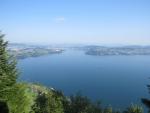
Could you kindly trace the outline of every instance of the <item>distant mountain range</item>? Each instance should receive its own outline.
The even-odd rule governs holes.
[[[57,54],[61,53],[67,48],[80,50],[84,51],[86,55],[106,56],[117,55],[150,55],[150,46],[131,45],[127,46],[114,46],[110,47],[106,46],[88,45],[89,46],[81,45],[68,45],[70,46],[62,45],[54,45],[56,46],[48,45],[38,45],[24,44],[16,43],[12,43],[8,45],[8,50],[10,54],[15,56],[19,59],[30,57],[35,57],[50,54]]]
[[[95,55],[99,56],[112,55],[150,55],[150,46],[129,46],[113,47],[97,46],[86,46],[85,49],[86,52],[84,52],[88,55]]]

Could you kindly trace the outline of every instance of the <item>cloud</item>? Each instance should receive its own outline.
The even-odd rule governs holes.
[[[54,19],[55,21],[61,23],[59,22],[64,22],[65,20],[65,18],[63,17],[57,17]]]

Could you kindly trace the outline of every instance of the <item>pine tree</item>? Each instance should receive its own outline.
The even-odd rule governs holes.
[[[3,110],[3,113],[9,113],[7,112],[14,113],[28,113],[31,111],[31,107],[33,103],[34,97],[33,97],[31,92],[28,91],[29,89],[27,85],[22,83],[17,83],[18,71],[16,67],[16,62],[13,56],[10,56],[7,51],[8,51],[7,48],[8,42],[4,41],[4,35],[0,33],[0,110]]]
[[[4,41],[4,39],[3,39],[5,35],[0,32],[0,100],[7,100],[7,96],[10,92],[11,93],[13,85],[17,84],[16,83],[17,78],[18,76],[18,72],[16,68],[16,62],[13,57],[8,54],[7,49],[8,42]]]

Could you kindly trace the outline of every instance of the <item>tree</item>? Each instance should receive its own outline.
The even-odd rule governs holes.
[[[13,57],[8,54],[7,51],[7,46],[8,42],[4,41],[3,39],[5,35],[0,33],[0,100],[6,100],[8,99],[3,97],[6,97],[12,90],[12,86],[17,83],[16,82],[18,76],[18,72],[16,68],[16,62]]]
[[[34,109],[32,110],[36,113],[64,113],[63,102],[62,104],[63,96],[62,94],[57,91],[52,91],[49,89],[48,88],[46,92],[40,91],[38,93],[36,98],[35,103],[32,108]]]
[[[96,103],[91,101],[88,97],[84,96],[81,95],[80,92],[75,95],[70,96],[70,98],[64,98],[63,104],[64,106],[65,113],[103,113],[102,110],[101,103],[99,101],[97,102]]]
[[[13,94],[14,90],[13,86],[17,83],[16,82],[18,76],[18,72],[16,68],[16,61],[12,58],[14,57],[9,56],[9,54],[7,52],[7,46],[8,42],[4,41],[3,39],[5,35],[0,32],[0,107],[1,111],[2,109],[5,111],[2,111],[7,113],[8,111],[9,106],[7,104],[9,96]]]
[[[7,96],[8,100],[7,102],[9,110],[10,113],[35,113],[33,112],[31,107],[32,107],[34,103],[35,97],[34,93],[31,92],[33,91],[31,91],[29,86],[27,85],[29,84],[23,83],[19,83],[15,84],[13,88],[14,92],[10,93],[12,94]]]
[[[126,111],[123,112],[125,113],[143,113],[143,108],[141,106],[135,105],[132,104],[130,107],[128,107]]]

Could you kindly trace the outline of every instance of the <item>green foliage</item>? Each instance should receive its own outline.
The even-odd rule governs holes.
[[[6,43],[3,39],[4,35],[0,33],[0,100],[5,100],[7,99],[2,96],[7,95],[10,93],[11,93],[12,86],[15,84],[18,76],[18,72],[16,68],[16,62],[13,57],[10,57],[7,52],[7,41]]]
[[[100,102],[95,103],[91,102],[91,100],[85,96],[83,96],[78,93],[77,95],[73,95],[69,97],[71,98],[65,98],[63,102],[65,113],[102,113],[102,109],[100,105]]]
[[[112,110],[114,109],[110,106],[105,108],[102,107],[100,102],[99,101],[97,102],[93,102],[88,98],[85,96],[83,96],[79,94],[75,95],[74,95],[69,98],[65,98],[63,103],[64,107],[65,113],[143,113],[143,108],[140,106],[136,105],[132,105],[126,109],[127,110],[121,112],[121,111]]]
[[[63,105],[62,102],[63,96],[61,95],[60,94],[58,91],[48,89],[48,87],[46,90],[42,90],[46,88],[43,87],[41,86],[35,91],[37,91],[37,95],[34,106],[32,108],[35,113],[64,113]]]
[[[143,108],[141,106],[135,105],[132,104],[130,107],[128,107],[126,111],[123,112],[125,113],[143,113]]]
[[[108,107],[104,109],[104,113],[112,113],[113,112],[112,107]]]
[[[31,107],[34,103],[35,96],[34,95],[30,90],[27,84],[20,83],[16,84],[13,88],[14,92],[10,95],[8,97],[8,102],[7,100],[9,111],[10,109],[10,113],[28,113],[32,111]]]
[[[8,43],[3,40],[4,36],[4,35],[0,33],[0,102],[1,104],[0,109],[6,109],[4,110],[8,112],[7,109],[9,109],[9,112],[12,113],[29,113],[31,111],[31,107],[33,103],[33,98],[32,94],[28,91],[27,85],[22,83],[17,83],[18,71],[16,67],[16,62],[14,58],[15,57],[10,56],[7,52],[7,45]]]

